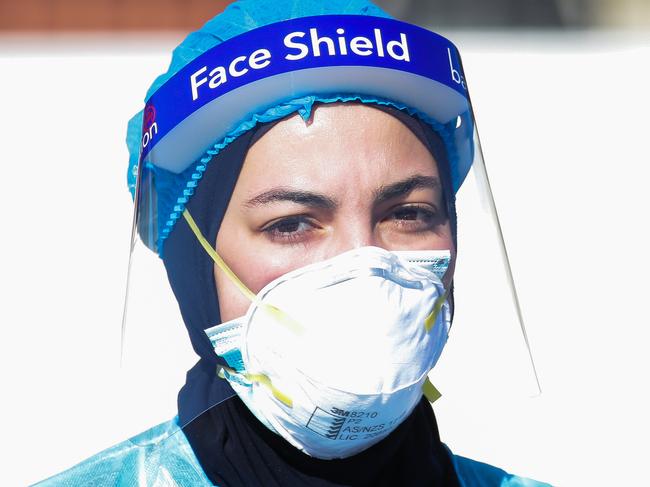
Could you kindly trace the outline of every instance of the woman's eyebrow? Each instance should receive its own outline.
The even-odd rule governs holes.
[[[336,200],[320,193],[290,189],[280,187],[266,191],[254,197],[246,202],[245,206],[252,208],[271,203],[287,201],[311,207],[332,210],[337,208],[340,204]]]
[[[375,203],[378,204],[388,200],[404,196],[417,189],[428,189],[439,190],[441,187],[440,181],[437,177],[417,175],[386,186],[382,186],[375,191]]]

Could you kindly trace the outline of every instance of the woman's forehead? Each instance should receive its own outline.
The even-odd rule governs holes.
[[[438,173],[434,159],[427,148],[404,123],[388,113],[373,107],[360,104],[334,104],[318,106],[307,121],[296,115],[279,122],[254,143],[247,154],[239,181],[253,191],[276,185],[317,186],[333,190],[363,183],[368,186],[385,185],[415,175],[436,177]]]
[[[334,137],[343,135],[352,138],[357,138],[362,135],[375,134],[403,135],[410,130],[399,118],[393,115],[401,113],[396,109],[391,109],[362,103],[346,102],[339,102],[315,105],[308,120],[304,120],[300,114],[296,113],[277,123],[261,137],[252,146],[272,144],[281,138],[285,138],[284,143],[294,143],[298,146],[305,139],[320,137],[325,139],[331,138],[333,143],[342,141]],[[404,114],[401,118],[411,118]]]

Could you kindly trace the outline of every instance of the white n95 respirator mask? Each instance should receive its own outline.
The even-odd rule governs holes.
[[[450,251],[419,251],[391,252],[375,247],[364,247],[349,251],[333,258],[292,271],[272,281],[255,296],[245,316],[205,330],[216,351],[229,365],[219,367],[219,374],[228,381],[242,400],[260,421],[295,447],[311,456],[323,459],[345,458],[364,450],[386,437],[409,415],[425,393],[436,394],[426,377],[437,361],[446,342],[450,323],[450,312],[441,278],[449,265]]]

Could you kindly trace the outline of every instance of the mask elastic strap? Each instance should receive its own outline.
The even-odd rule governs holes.
[[[447,299],[448,295],[448,291],[445,290],[445,292],[435,300],[433,308],[431,312],[425,319],[424,325],[427,332],[430,332],[433,328],[437,320],[437,318],[443,306]]]
[[[448,296],[448,292],[446,289],[445,292],[435,300],[433,308],[430,314],[425,319],[424,325],[427,332],[431,331],[436,323],[439,314]],[[437,388],[431,383],[427,376],[422,388],[423,393],[429,402],[432,404],[440,398],[441,394]]]
[[[201,232],[193,218],[187,209],[185,209],[183,215],[189,226],[192,231],[201,245],[218,267],[242,293],[247,298],[261,309],[273,316],[277,321],[297,333],[303,330],[302,326],[277,307],[261,302],[257,295],[250,290],[236,275],[225,262],[214,248],[210,244]],[[290,397],[283,393],[273,385],[271,380],[267,375],[259,373],[242,372],[240,373],[229,367],[219,365],[217,369],[217,374],[222,378],[226,378],[226,374],[243,376],[247,381],[260,384],[269,389],[275,398],[287,406],[293,408],[293,403]]]
[[[237,276],[230,268],[201,232],[193,218],[186,208],[183,213],[183,216],[192,231],[201,245],[218,267],[226,276],[239,290],[242,294],[264,311],[273,317],[278,322],[297,334],[300,334],[304,329],[301,325],[280,309],[272,305],[261,302],[257,295],[250,290]]]
[[[186,208],[182,214],[199,242],[204,249],[213,260],[218,267],[242,293],[246,297],[253,302],[257,302],[257,297],[236,275],[229,267],[217,252],[210,244],[201,232],[193,218]]]
[[[250,382],[254,382],[260,384],[269,389],[274,397],[291,409],[293,406],[293,402],[291,398],[275,387],[269,377],[266,374],[256,373],[238,372],[228,366],[219,365],[217,369],[217,374],[222,378],[226,379],[228,375],[238,375]]]
[[[430,381],[428,377],[427,377],[423,385],[422,390],[424,395],[430,403],[434,403],[436,401],[441,397],[441,393],[437,389]]]

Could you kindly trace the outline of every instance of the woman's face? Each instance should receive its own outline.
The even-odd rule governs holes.
[[[297,115],[276,124],[249,149],[217,237],[216,247],[222,257],[240,279],[255,293],[276,278],[294,269],[335,256],[353,248],[375,246],[390,250],[454,250],[437,165],[429,151],[409,129],[398,120],[385,112],[361,104],[333,104],[318,106],[307,124]],[[229,321],[246,313],[250,302],[215,265],[215,275],[222,320]]]

